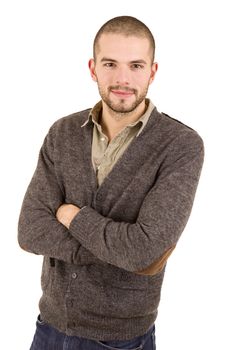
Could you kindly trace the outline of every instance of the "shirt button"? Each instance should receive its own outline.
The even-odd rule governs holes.
[[[102,142],[106,140],[104,139],[106,138],[102,137],[100,139]]]
[[[75,279],[77,278],[77,274],[76,273],[72,273],[72,278]]]
[[[101,162],[99,158],[94,158],[94,161],[95,165],[99,165]]]

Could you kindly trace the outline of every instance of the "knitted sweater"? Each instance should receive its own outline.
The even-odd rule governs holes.
[[[134,272],[145,269],[169,249],[176,244],[189,218],[203,161],[203,143],[200,137],[195,131],[176,120],[162,113],[155,108],[152,112],[147,124],[139,136],[135,138],[99,187],[91,160],[92,124],[81,127],[88,117],[90,110],[83,111],[58,120],[50,129],[41,149],[36,170],[27,190],[23,203],[19,220],[19,230],[18,237],[20,246],[27,251],[44,256],[41,281],[43,293],[40,302],[40,310],[42,319],[68,335],[76,335],[87,338],[102,340],[116,340],[129,339],[143,334],[149,329],[156,319],[165,267],[154,276],[140,275]],[[55,213],[62,203],[71,203],[83,208],[72,221],[69,230],[57,221]]]

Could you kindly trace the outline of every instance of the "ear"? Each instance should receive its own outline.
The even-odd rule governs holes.
[[[152,65],[151,69],[150,84],[152,83],[155,77],[156,73],[158,69],[158,63],[156,62],[155,61]]]
[[[96,74],[95,71],[95,63],[94,59],[90,59],[88,63],[88,65],[90,72],[92,80],[96,82],[97,80]]]

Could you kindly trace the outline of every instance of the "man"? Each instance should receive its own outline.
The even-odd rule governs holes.
[[[19,243],[22,248],[30,252],[44,256],[42,275],[42,295],[36,333],[31,350],[74,349],[141,349],[148,350],[155,349],[154,327],[167,258],[174,248],[186,224],[190,214],[203,161],[203,142],[195,131],[176,120],[158,111],[151,101],[146,98],[148,88],[154,79],[157,69],[154,57],[155,44],[152,34],[144,24],[133,17],[121,16],[112,19],[103,25],[97,34],[94,43],[94,58],[88,62],[92,79],[97,83],[101,100],[95,107],[58,120],[50,129],[41,149],[37,168],[25,196],[19,220]]]

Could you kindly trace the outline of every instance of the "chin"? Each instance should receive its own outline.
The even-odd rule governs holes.
[[[136,107],[134,106],[117,106],[112,104],[107,106],[113,111],[117,113],[129,113],[135,110],[137,106]]]

